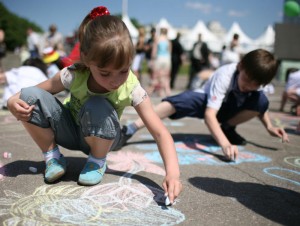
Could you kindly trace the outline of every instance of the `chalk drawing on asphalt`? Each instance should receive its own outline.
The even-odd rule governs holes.
[[[296,167],[300,167],[300,156],[295,156],[297,157],[286,157],[284,158],[284,162],[286,162],[288,164]]]
[[[258,162],[262,163],[271,161],[272,160],[268,157],[245,150],[243,146],[239,146],[239,154],[238,159],[234,162],[230,162],[230,163],[222,161],[215,157],[215,155],[223,156],[222,150],[219,146],[215,146],[210,144],[203,144],[191,142],[189,143],[175,142],[175,146],[180,164],[183,165],[197,164],[210,165],[219,165],[238,164],[246,162]],[[145,153],[146,157],[153,162],[162,163],[162,160],[158,151],[156,144],[140,144],[136,145],[138,149],[146,151],[153,151]]]
[[[164,174],[164,170],[155,165],[140,154],[128,152],[118,153],[110,153],[108,158],[109,162],[110,170],[116,170],[121,171],[129,168],[130,170],[120,177],[119,181],[114,183],[106,183],[91,187],[81,187],[73,185],[64,185],[60,186],[44,185],[38,188],[30,195],[25,195],[7,190],[3,191],[6,197],[0,199],[0,218],[4,220],[4,226],[13,225],[99,225],[172,225],[182,223],[185,219],[185,215],[172,207],[165,207],[158,204],[164,202],[164,190],[132,181],[131,176],[141,171],[153,172],[158,169],[159,174]],[[120,164],[120,158],[125,161]]]
[[[296,185],[300,186],[300,172],[288,169],[277,167],[271,167],[263,169],[263,173],[264,172],[268,175],[282,180],[287,181]]]

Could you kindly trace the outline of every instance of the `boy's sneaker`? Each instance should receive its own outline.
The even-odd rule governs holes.
[[[97,164],[93,162],[87,162],[84,167],[80,174],[79,178],[78,183],[82,185],[95,185],[101,182],[101,181],[106,170],[107,166],[106,161],[101,169],[98,164]]]
[[[125,134],[127,133],[127,127],[128,126],[124,125],[121,130],[120,139],[118,143],[115,147],[113,147],[112,151],[116,151],[122,148],[132,136],[133,135],[129,135]]]
[[[247,141],[235,131],[235,127],[231,127],[225,128],[222,126],[221,127],[223,132],[231,144],[238,145],[246,145]]]
[[[66,172],[66,161],[63,155],[61,154],[59,159],[53,158],[51,159],[46,163],[45,178],[46,181],[51,183],[63,176]]]

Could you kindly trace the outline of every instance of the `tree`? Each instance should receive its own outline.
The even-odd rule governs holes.
[[[6,46],[8,50],[12,51],[17,47],[19,47],[23,45],[26,45],[27,34],[26,33],[28,28],[30,27],[37,32],[43,32],[43,30],[37,25],[36,24],[18,16],[16,14],[12,13],[4,6],[2,2],[0,2],[0,28],[4,30],[5,34],[5,40]]]

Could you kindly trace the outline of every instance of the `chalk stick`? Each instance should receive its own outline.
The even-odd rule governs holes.
[[[166,196],[165,200],[165,204],[166,206],[170,206],[171,204],[171,203],[168,196]]]
[[[32,173],[36,173],[37,172],[37,168],[33,167],[29,167],[29,169]]]

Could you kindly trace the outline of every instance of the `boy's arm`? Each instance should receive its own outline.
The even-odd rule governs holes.
[[[221,147],[225,157],[231,160],[235,160],[237,158],[238,154],[238,150],[237,146],[231,144],[223,132],[218,121],[216,116],[217,114],[217,110],[213,109],[214,108],[207,107],[205,111],[205,122],[212,135],[216,141]]]
[[[140,117],[149,131],[152,135],[156,142],[161,156],[163,160],[166,172],[166,176],[164,180],[163,185],[165,192],[167,193],[171,203],[173,203],[175,198],[178,196],[182,189],[182,185],[180,181],[180,176],[179,165],[174,143],[173,139],[171,135],[158,116],[153,109],[152,104],[149,97],[147,97],[138,105],[135,108]]]
[[[267,111],[261,116],[259,116],[259,118],[270,135],[279,137],[281,138],[283,143],[285,142],[289,142],[289,139],[287,134],[283,128],[275,127],[273,127],[273,126],[270,119],[268,111]]]

